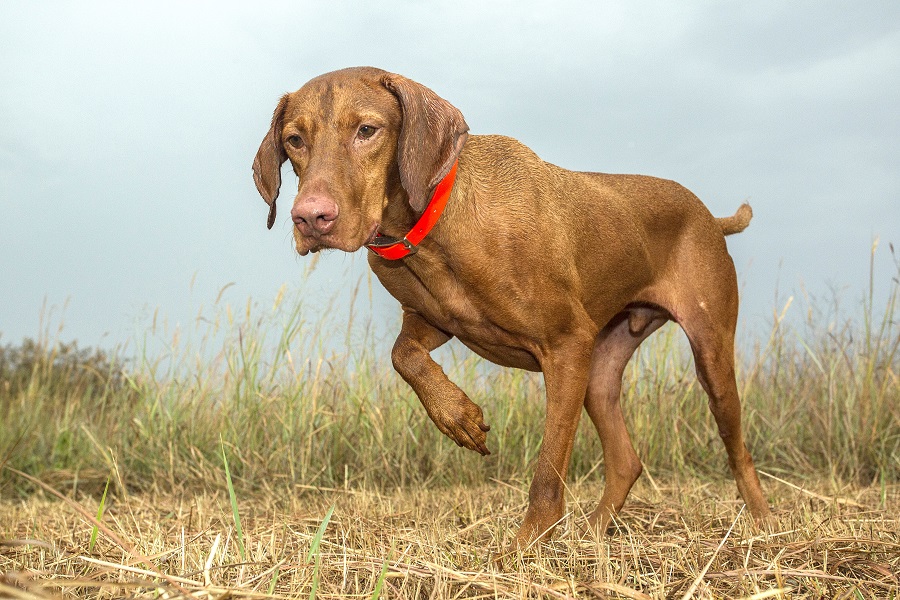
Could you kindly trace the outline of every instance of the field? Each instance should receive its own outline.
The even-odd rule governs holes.
[[[0,351],[0,597],[314,598],[900,598],[900,330],[897,279],[884,299],[870,292],[848,318],[833,303],[794,305],[806,319],[786,320],[787,300],[773,312],[770,332],[738,351],[746,436],[776,518],[758,526],[744,513],[680,330],[668,325],[648,340],[626,370],[623,400],[629,427],[645,469],[614,529],[601,538],[582,530],[603,486],[602,452],[588,419],[582,420],[568,480],[568,513],[551,541],[514,556],[502,556],[524,512],[530,475],[540,442],[544,394],[540,375],[493,368],[467,353],[444,351],[440,359],[448,373],[485,411],[492,454],[485,459],[459,448],[439,433],[385,358],[368,322],[345,323],[347,338],[333,349],[322,332],[333,327],[285,290],[270,307],[249,303],[239,312],[216,303],[203,311],[193,332],[165,332],[155,321],[149,324],[136,359],[60,341],[48,333]]]

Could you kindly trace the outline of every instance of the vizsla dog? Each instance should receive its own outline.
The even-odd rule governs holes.
[[[623,370],[639,344],[668,320],[677,322],[686,334],[740,493],[755,518],[762,519],[770,513],[742,435],[740,402],[734,374],[734,339],[738,305],[736,274],[723,237],[743,230],[753,216],[749,206],[743,204],[733,216],[715,219],[697,197],[678,183],[646,176],[574,172],[549,164],[513,138],[471,135],[460,111],[429,89],[402,76],[371,68],[352,68],[321,75],[281,99],[253,164],[256,187],[269,206],[268,227],[274,222],[282,163],[289,160],[300,182],[291,212],[296,250],[302,255],[330,248],[351,252],[368,246],[370,266],[384,286],[403,305],[402,327],[391,352],[394,367],[415,392],[436,426],[459,445],[487,455],[487,427],[480,407],[449,379],[429,353],[455,336],[474,352],[499,365],[543,372],[547,398],[543,440],[529,493],[529,505],[514,545],[521,548],[550,533],[564,514],[564,483],[582,408],[586,409],[601,439],[606,467],[605,490],[589,524],[603,532],[643,470],[627,432],[619,402]]]

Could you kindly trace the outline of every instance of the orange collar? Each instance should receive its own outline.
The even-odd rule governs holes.
[[[374,241],[366,246],[372,251],[388,260],[397,260],[415,253],[418,245],[432,229],[440,217],[450,196],[456,177],[458,161],[455,161],[449,172],[437,185],[433,196],[420,218],[408,233],[401,240],[378,233]]]

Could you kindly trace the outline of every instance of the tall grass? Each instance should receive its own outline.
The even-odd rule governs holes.
[[[373,328],[359,321],[346,323],[345,351],[328,350],[334,326],[283,290],[270,308],[248,302],[241,312],[216,304],[197,323],[195,335],[174,334],[164,351],[153,357],[145,350],[132,359],[46,339],[0,348],[0,462],[66,487],[98,490],[111,473],[119,493],[144,489],[221,488],[223,450],[238,490],[323,487],[382,490],[411,485],[470,484],[488,479],[527,480],[540,445],[544,408],[541,375],[495,368],[471,354],[443,354],[445,370],[481,406],[492,429],[487,440],[492,454],[485,459],[456,446],[432,425],[412,392],[393,370],[385,353],[374,352]],[[747,441],[758,466],[765,471],[866,482],[900,481],[900,324],[898,320],[898,279],[893,279],[886,298],[879,300],[870,290],[855,318],[840,319],[837,308],[807,305],[804,319],[785,319],[786,305],[774,311],[770,333],[738,354]],[[681,332],[670,323],[643,345],[626,370],[622,399],[633,440],[651,477],[687,473],[727,477],[726,458]],[[602,477],[602,451],[588,419],[582,420],[570,471],[576,480]],[[27,493],[27,483],[0,471],[0,494]],[[159,335],[155,320],[138,346]]]

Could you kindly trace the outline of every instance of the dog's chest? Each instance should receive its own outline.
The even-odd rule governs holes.
[[[391,294],[400,301],[402,305],[419,313],[435,326],[456,336],[477,336],[480,330],[490,325],[490,320],[480,308],[481,303],[477,288],[445,264],[427,263],[405,268],[391,269],[385,278],[377,269],[376,274]]]
[[[528,336],[522,335],[520,323],[497,310],[496,289],[484,285],[477,274],[455,271],[448,265],[441,263],[421,263],[412,268],[393,265],[385,269],[383,265],[371,265],[384,286],[406,309],[415,311],[435,327],[455,337],[478,354],[498,364],[534,370],[538,369]]]

